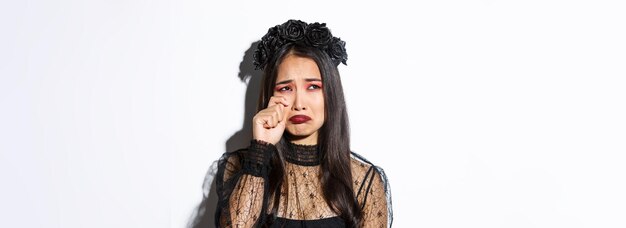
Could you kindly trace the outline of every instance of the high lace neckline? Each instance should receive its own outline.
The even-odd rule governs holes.
[[[287,141],[286,145],[286,150],[284,154],[285,159],[289,162],[297,165],[308,166],[315,166],[320,164],[320,148],[316,145],[305,145],[292,143]]]

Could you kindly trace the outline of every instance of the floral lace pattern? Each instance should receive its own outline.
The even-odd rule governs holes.
[[[257,227],[265,223],[273,204],[273,199],[264,193],[269,189],[267,180],[269,167],[259,167],[260,164],[268,165],[268,156],[277,149],[271,144],[254,140],[249,148],[225,154],[221,161],[216,178],[219,198],[217,219],[218,227]],[[331,219],[340,219],[325,201],[319,177],[321,173],[318,154],[316,146],[289,144],[289,150],[284,153],[286,163],[284,167],[286,179],[280,191],[281,196],[276,216],[282,219],[302,221],[305,225],[307,221],[321,221]],[[363,211],[363,224],[359,227],[390,227],[392,222],[391,200],[387,181],[383,171],[358,155],[353,153],[351,164],[352,175],[354,180],[353,187],[356,198]],[[255,156],[249,156],[252,152]]]

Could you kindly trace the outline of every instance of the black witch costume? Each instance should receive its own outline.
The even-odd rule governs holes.
[[[345,221],[326,202],[320,180],[322,174],[321,163],[323,157],[319,145],[301,145],[282,140],[285,146],[279,149],[273,144],[258,140],[252,140],[249,147],[232,152],[225,153],[219,161],[218,171],[215,177],[219,202],[216,213],[216,227],[346,227]],[[356,201],[362,212],[361,227],[390,227],[393,219],[390,190],[384,171],[354,152],[350,152],[350,168],[353,182],[352,187]],[[327,30],[324,23],[307,24],[301,21],[290,20],[284,24],[271,28],[261,41],[255,54],[255,63],[258,68],[263,68],[268,57],[277,45],[304,40],[310,45],[314,46],[323,42],[313,42],[305,37],[321,30]],[[313,36],[327,40],[323,45],[336,65],[346,61],[345,42],[329,34],[317,34]],[[283,158],[284,178],[283,185],[274,194],[270,194],[271,157],[278,154]],[[271,211],[275,203],[278,203],[277,211]],[[278,201],[274,200],[279,194]]]

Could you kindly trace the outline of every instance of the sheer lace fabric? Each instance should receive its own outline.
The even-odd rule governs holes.
[[[259,227],[267,222],[277,224],[278,219],[283,222],[288,221],[285,227],[343,227],[343,222],[325,201],[320,181],[321,170],[319,164],[319,153],[316,146],[308,146],[292,144],[288,144],[288,150],[283,152],[286,162],[284,166],[286,179],[280,191],[280,198],[276,221],[271,221],[267,216],[271,211],[273,199],[267,194],[269,187],[268,175],[270,168],[268,163],[272,153],[277,153],[276,148],[270,144],[253,140],[249,148],[225,154],[221,161],[216,178],[219,198],[216,223],[220,227]],[[391,209],[391,200],[387,182],[383,171],[358,155],[353,153],[351,168],[354,182],[353,189],[358,203],[362,206],[363,214],[363,223],[360,227],[387,227],[391,225],[392,216]]]
[[[302,166],[291,163],[287,163],[285,167],[287,178],[288,187],[284,186],[281,195],[277,216],[280,217],[295,220],[312,220],[333,217],[337,216],[326,203],[323,195],[319,178],[320,170],[320,166]]]

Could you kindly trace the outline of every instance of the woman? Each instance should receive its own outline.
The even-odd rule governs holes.
[[[253,140],[248,148],[224,154],[220,161],[216,181],[219,200],[216,215],[217,227],[384,227],[391,226],[392,217],[390,196],[386,179],[383,171],[358,155],[350,151],[348,118],[338,68],[339,63],[346,63],[345,42],[331,34],[325,24],[315,23],[308,24],[298,20],[290,20],[280,25],[270,28],[257,47],[254,58],[256,67],[264,70],[261,92],[258,104],[259,110],[253,119]]]

